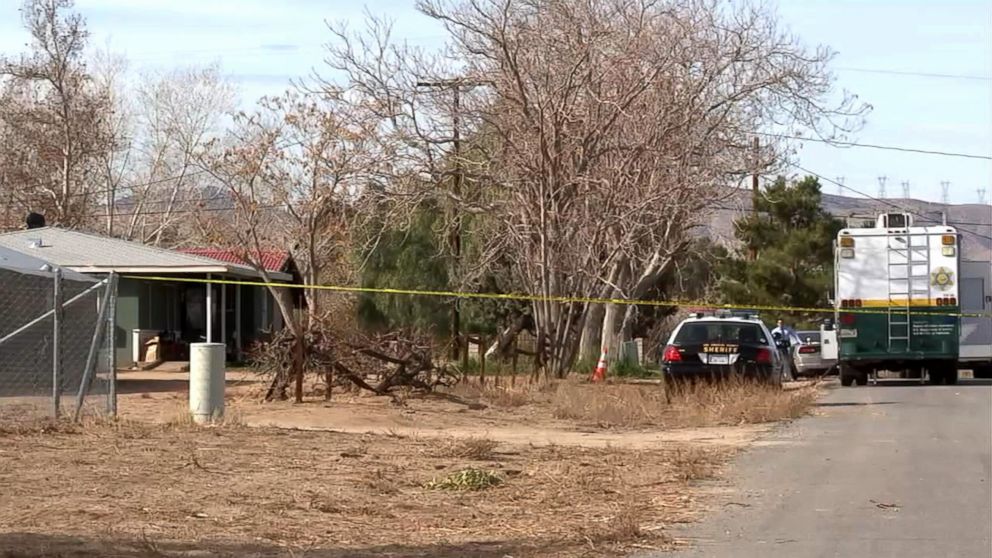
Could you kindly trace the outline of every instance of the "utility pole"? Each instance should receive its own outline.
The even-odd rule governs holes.
[[[981,205],[986,203],[986,197],[987,189],[985,188],[979,188],[975,191],[977,191],[978,197],[978,201]]]
[[[840,197],[844,195],[845,183],[845,176],[840,176],[835,178],[835,182],[837,183],[837,193]]]
[[[941,203],[945,205],[949,204],[949,193],[950,181],[941,181],[940,186],[941,184]]]
[[[462,88],[469,88],[484,84],[483,82],[460,79],[447,79],[435,81],[417,81],[416,86],[421,88],[450,89],[453,95],[452,104],[452,155],[454,162],[454,175],[451,188],[452,196],[456,199],[461,199],[464,176],[464,171],[461,159],[460,108],[460,96]],[[455,207],[450,216],[450,231],[448,241],[451,256],[450,279],[454,280],[459,273],[462,248],[462,219],[459,211]],[[459,299],[455,298],[451,301],[450,332],[452,340],[452,358],[457,359],[461,348],[460,337],[460,314]]]
[[[910,182],[908,181],[904,181],[901,183],[902,189],[902,194],[903,199],[909,199],[910,197]]]
[[[752,144],[753,151],[752,174],[752,201],[752,210],[756,211],[760,194],[759,189],[759,174],[760,158],[759,159],[760,148],[759,137],[754,137]],[[749,250],[748,256],[752,261],[757,259],[757,249],[752,246]]]
[[[878,195],[878,199],[886,199],[886,186],[887,176],[882,176],[878,177],[879,186]]]

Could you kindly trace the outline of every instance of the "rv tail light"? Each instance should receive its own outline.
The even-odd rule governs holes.
[[[942,245],[947,246],[954,246],[956,242],[956,239],[954,235],[942,235]]]
[[[851,314],[840,314],[839,320],[842,325],[854,325],[856,321],[855,315]]]
[[[952,297],[948,299],[948,305],[953,306],[957,306],[957,301],[955,297]]]
[[[839,245],[844,248],[852,248],[856,245],[853,237],[846,236],[842,236],[839,240]]]

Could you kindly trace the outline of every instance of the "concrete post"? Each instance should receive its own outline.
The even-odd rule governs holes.
[[[208,423],[222,417],[224,412],[225,370],[225,345],[221,343],[192,343],[190,347],[189,400],[190,412],[194,421],[198,424]]]

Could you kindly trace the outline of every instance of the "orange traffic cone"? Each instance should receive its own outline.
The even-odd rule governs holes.
[[[606,376],[607,368],[607,348],[604,347],[599,360],[596,368],[592,376],[592,381],[597,382],[604,381]]]

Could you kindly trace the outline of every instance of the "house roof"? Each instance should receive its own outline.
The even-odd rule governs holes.
[[[289,252],[285,250],[263,250],[258,252],[251,252],[251,259],[258,261],[266,271],[281,272],[289,272],[288,266],[292,260]],[[240,265],[251,265],[237,250],[220,248],[184,248],[177,250],[184,253]]]
[[[0,234],[0,246],[33,257],[82,273],[132,273],[187,274],[218,273],[258,279],[259,273],[250,267],[234,263],[225,263],[217,260],[114,238],[53,227],[45,227]],[[271,274],[273,279],[285,281],[291,280],[292,276],[285,273]]]
[[[50,262],[0,246],[0,268],[20,273],[47,277],[51,277],[58,267]],[[68,269],[63,269],[63,279],[80,282],[95,282],[96,279]]]

